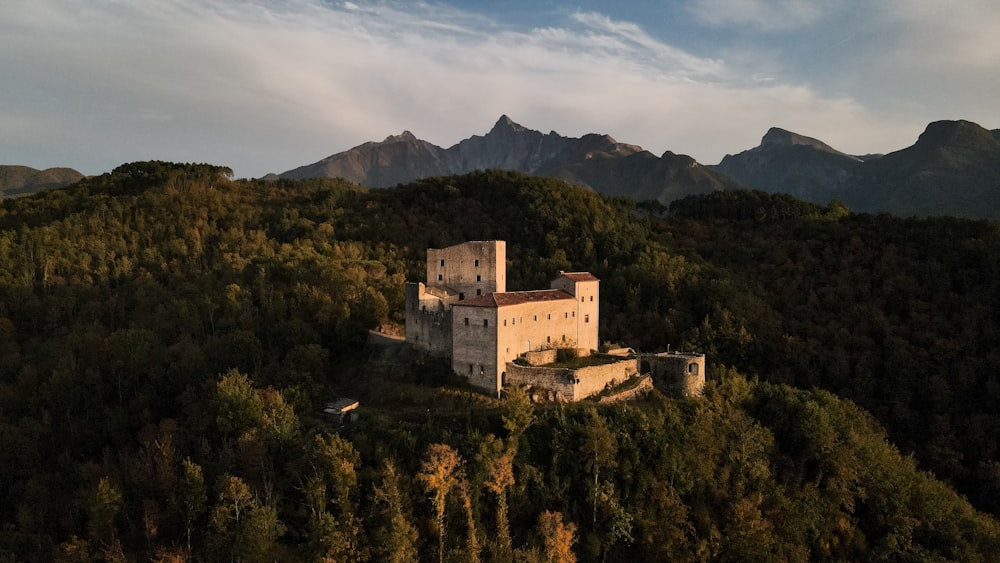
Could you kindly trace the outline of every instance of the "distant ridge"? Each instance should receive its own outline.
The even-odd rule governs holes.
[[[988,130],[970,121],[957,120],[931,122],[913,146],[885,155],[852,156],[842,153],[818,140],[775,128],[767,131],[759,146],[735,155],[728,155],[713,169],[724,173],[750,188],[789,194],[804,200],[824,204],[836,198],[855,211],[892,213],[907,216],[931,216],[950,215],[969,218],[1000,218],[1000,130]]]
[[[703,166],[690,157],[667,152],[659,158],[638,146],[620,143],[608,135],[589,134],[579,138],[564,137],[553,131],[546,134],[524,127],[503,114],[485,136],[473,136],[445,149],[419,139],[408,131],[388,137],[381,142],[369,142],[311,164],[280,173],[279,178],[296,179],[322,177],[340,177],[371,187],[387,187],[427,177],[462,174],[478,170],[496,168],[559,178],[606,194],[658,200],[664,203],[689,195],[723,189],[739,189],[740,185],[728,177]]]
[[[0,197],[11,197],[31,194],[41,190],[62,187],[76,182],[84,178],[83,174],[71,168],[51,168],[44,170],[38,170],[30,167],[18,165],[0,165]]]

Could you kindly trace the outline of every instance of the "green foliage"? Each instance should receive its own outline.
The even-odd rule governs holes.
[[[861,216],[756,194],[715,194],[679,204],[670,217],[656,204],[610,199],[552,180],[493,170],[372,192],[337,180],[232,182],[225,167],[136,162],[68,188],[0,203],[0,481],[0,558],[37,561],[125,557],[137,560],[411,560],[456,559],[592,560],[987,560],[1000,549],[997,525],[924,470],[945,477],[981,506],[996,509],[999,356],[996,352],[1000,233],[992,223]],[[467,388],[428,389],[461,382],[444,361],[418,357],[402,380],[375,381],[364,365],[366,331],[403,321],[404,282],[422,277],[425,250],[475,238],[507,240],[511,290],[544,287],[559,270],[589,270],[602,279],[601,337],[640,349],[687,348],[709,353],[710,379],[704,399],[680,402],[654,393],[631,405],[539,407],[513,389],[505,402],[471,395]],[[318,414],[323,403],[366,391],[362,415],[356,424],[338,427]]]

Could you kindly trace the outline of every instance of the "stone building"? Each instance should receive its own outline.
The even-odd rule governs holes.
[[[605,363],[574,369],[539,366],[532,358],[547,357],[552,363],[557,349],[573,349],[572,356],[590,356],[598,347],[600,280],[588,272],[560,272],[548,289],[506,292],[506,246],[504,241],[472,241],[440,249],[427,249],[426,283],[412,282],[406,284],[406,341],[415,348],[436,355],[450,357],[453,371],[467,377],[472,385],[488,393],[498,394],[507,383],[545,388],[560,400],[579,400],[639,374],[637,358],[608,357]],[[650,370],[654,365],[661,375],[684,369],[671,367],[673,359],[664,360],[650,354],[643,364]],[[696,372],[704,383],[704,355]],[[695,383],[684,385],[683,389],[701,389]]]

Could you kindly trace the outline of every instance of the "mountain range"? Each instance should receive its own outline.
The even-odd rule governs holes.
[[[0,165],[0,198],[24,195],[36,192],[42,189],[62,187],[78,181],[85,176],[72,168],[51,168],[44,170],[38,170],[27,166],[15,165]]]
[[[553,131],[547,134],[518,125],[504,114],[485,136],[472,136],[446,149],[422,140],[407,131],[378,142],[370,142],[271,177],[294,179],[338,176],[370,187],[387,187],[427,177],[462,174],[479,169],[499,168],[559,178],[604,194],[657,200],[664,204],[686,196],[718,190],[748,188],[777,193],[787,193],[805,201],[827,204],[835,198],[857,212],[887,212],[907,216],[950,215],[973,218],[1000,218],[1000,130],[990,131],[966,120],[931,122],[914,145],[885,155],[850,155],[837,150],[820,140],[778,128],[769,129],[758,146],[735,155],[726,155],[718,165],[704,166],[688,156],[667,151],[659,157],[635,145],[620,143],[609,135],[589,134],[579,138],[565,137]]]
[[[769,130],[759,146],[732,156],[728,155],[713,169],[724,173],[749,188],[778,193],[787,193],[806,201],[825,203],[836,198],[855,211],[892,213],[905,216],[931,216],[948,215],[972,218],[1000,218],[1000,130],[990,131],[972,122],[958,120],[931,122],[913,146],[884,155],[855,156],[842,153],[817,140],[776,128]]]
[[[388,187],[426,177],[463,174],[477,170],[496,168],[513,170],[536,175],[555,177],[605,194],[631,197],[637,199],[655,199],[665,203],[684,196],[724,189],[737,189],[742,187],[726,175],[700,164],[688,156],[666,152],[659,157],[637,146],[618,142],[608,135],[589,134],[579,138],[564,137],[553,131],[547,134],[523,127],[504,115],[485,136],[473,136],[445,149],[417,138],[408,131],[387,138],[381,142],[369,142],[311,164],[281,173],[278,177],[288,179],[324,177],[340,177],[371,187]]]

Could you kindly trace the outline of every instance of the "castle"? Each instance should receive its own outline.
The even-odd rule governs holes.
[[[504,241],[471,241],[445,248],[427,250],[426,283],[410,282],[406,284],[406,341],[415,348],[436,355],[450,357],[453,371],[467,377],[472,386],[497,396],[506,384],[514,384],[540,389],[556,400],[578,400],[597,393],[607,387],[643,373],[663,377],[668,374],[673,386],[681,385],[680,394],[698,394],[704,383],[704,355],[670,354],[615,356],[582,368],[553,367],[558,350],[571,350],[571,357],[588,356],[598,349],[599,299],[600,280],[588,272],[560,272],[548,289],[506,292],[506,245]]]

